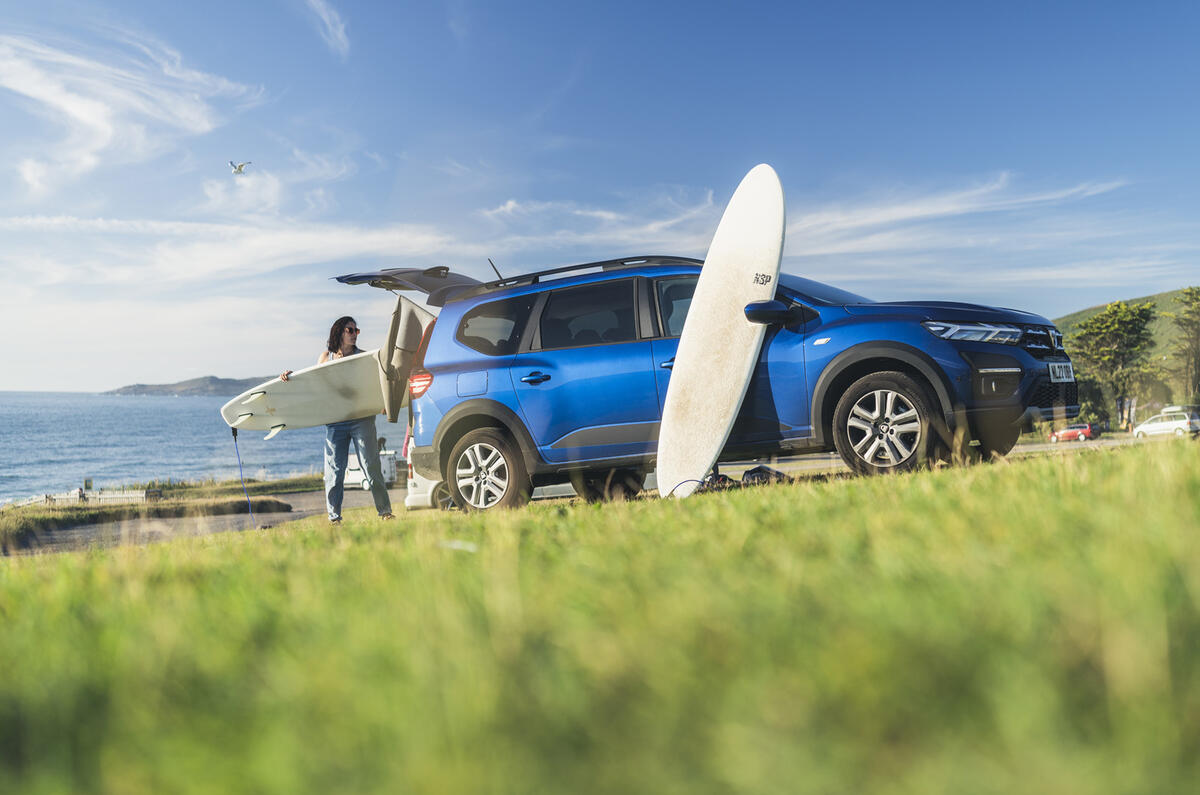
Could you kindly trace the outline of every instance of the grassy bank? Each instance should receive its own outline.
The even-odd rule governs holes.
[[[358,510],[339,529],[309,519],[266,531],[0,562],[0,791],[51,792],[714,792],[1100,793],[1189,791],[1200,770],[1200,444],[1168,443],[873,479],[831,480],[615,506],[543,505],[487,518],[428,512],[385,524]]]
[[[41,534],[83,525],[114,522],[143,518],[173,518],[228,515],[247,512],[246,496],[248,492],[255,513],[273,513],[290,511],[290,505],[277,499],[264,499],[272,495],[318,490],[323,488],[322,475],[307,475],[275,480],[263,481],[247,480],[244,486],[241,480],[161,481],[127,484],[122,489],[138,491],[157,488],[162,494],[161,500],[143,504],[111,504],[87,503],[52,506],[38,504],[0,509],[0,554],[29,548]]]
[[[115,504],[103,505],[87,504],[52,506],[36,505],[11,508],[0,513],[0,553],[7,554],[37,546],[40,539],[56,531],[89,524],[108,523],[138,519],[213,516],[247,513],[248,505],[245,496],[238,498],[225,497],[184,499],[176,498],[137,504]],[[290,504],[269,497],[252,497],[249,502],[256,514],[287,512],[291,510]]]
[[[161,489],[164,499],[201,499],[244,495],[242,482],[238,480],[217,481],[210,479],[199,481],[152,481],[125,486],[129,489]],[[245,488],[251,496],[262,496],[305,491],[319,490],[323,488],[323,476],[319,474],[312,474],[274,480],[258,481],[251,479],[246,480]]]

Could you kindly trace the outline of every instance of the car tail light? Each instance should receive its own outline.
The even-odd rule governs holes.
[[[408,384],[411,398],[415,400],[425,394],[433,383],[433,374],[423,368],[424,358],[436,320],[436,319],[426,327],[415,355],[412,369],[410,373]]]
[[[419,370],[414,370],[410,375],[408,383],[411,397],[414,400],[424,395],[433,383],[433,374],[426,370],[421,369]]]

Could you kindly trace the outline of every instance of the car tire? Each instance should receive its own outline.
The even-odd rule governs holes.
[[[979,444],[978,453],[984,461],[990,460],[996,457],[1004,457],[1012,450],[1021,435],[1022,429],[1021,424],[994,422],[980,422],[977,432]]]
[[[520,507],[529,501],[531,491],[529,478],[518,447],[507,435],[493,428],[480,428],[466,433],[453,447],[448,461],[445,481],[455,504],[468,512]]]
[[[627,469],[597,470],[578,471],[572,474],[571,483],[577,494],[588,502],[617,501],[626,501],[634,498],[643,490],[646,477],[645,473]]]
[[[1175,437],[1180,437],[1180,438],[1184,436],[1184,430],[1180,428],[1176,428],[1174,432]]]
[[[439,481],[434,487],[430,494],[430,499],[431,507],[438,510],[451,510],[457,507],[449,488],[444,481]]]
[[[1147,435],[1143,432],[1138,432],[1135,436],[1136,439],[1144,439]]]
[[[1059,442],[1059,438],[1056,434],[1052,434],[1049,439],[1050,443],[1057,443]]]
[[[868,375],[853,383],[840,398],[834,411],[833,432],[835,447],[845,463],[854,471],[864,475],[908,471],[927,463],[935,443],[935,405],[924,387],[906,373],[886,371]]]

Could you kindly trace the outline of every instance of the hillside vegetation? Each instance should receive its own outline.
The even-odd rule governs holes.
[[[199,396],[235,396],[274,377],[268,376],[255,378],[233,379],[210,376],[204,376],[170,384],[135,384],[125,386],[103,393],[117,395]]]
[[[1156,308],[1156,316],[1150,325],[1155,339],[1153,356],[1159,358],[1164,355],[1170,355],[1179,333],[1174,323],[1165,313],[1175,312],[1181,309],[1180,297],[1183,293],[1181,289],[1138,298],[1113,300],[1124,300],[1127,304],[1153,303]],[[1106,305],[1100,305],[1074,312],[1054,320],[1055,325],[1068,337],[1077,331],[1080,324],[1103,310]]]
[[[490,517],[427,512],[384,524],[363,508],[337,528],[314,518],[263,531],[0,562],[0,671],[0,792],[102,792],[777,793],[1109,793],[1186,791],[1200,771],[1200,443],[1180,441],[891,477],[795,483],[670,501],[645,500],[623,505],[543,504]]]

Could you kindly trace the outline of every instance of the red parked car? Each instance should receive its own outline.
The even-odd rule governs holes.
[[[1100,434],[1100,429],[1095,424],[1089,423],[1080,423],[1070,425],[1066,428],[1052,431],[1049,436],[1050,443],[1056,443],[1060,441],[1080,441],[1098,438]]]

